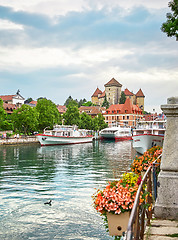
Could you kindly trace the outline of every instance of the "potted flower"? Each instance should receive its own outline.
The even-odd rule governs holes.
[[[130,213],[133,207],[138,187],[141,181],[141,177],[137,174],[130,172],[132,173],[127,173],[123,174],[122,179],[115,181],[110,182],[103,190],[98,189],[96,193],[93,195],[94,207],[99,213],[104,216],[104,220],[106,224],[109,229],[109,234],[113,236],[122,236],[123,232],[127,230],[128,221],[130,216]],[[140,205],[144,202],[146,195],[142,192],[140,199]]]
[[[140,157],[136,156],[136,157],[131,165],[131,169],[134,173],[144,175],[144,174],[150,165],[151,164],[155,161],[162,152],[162,148],[160,146],[156,146],[148,150],[141,156]],[[158,163],[162,160],[160,159],[158,159],[157,162]]]

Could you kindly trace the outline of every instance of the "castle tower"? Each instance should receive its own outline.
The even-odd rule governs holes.
[[[104,85],[105,87],[105,92],[107,100],[111,106],[113,104],[118,104],[121,96],[121,89],[122,85],[116,80],[113,77],[109,82]]]
[[[145,97],[141,89],[141,87],[138,92],[137,92],[135,96],[136,96],[136,105],[140,106],[138,107],[141,108],[143,111],[144,109],[144,99]]]
[[[99,98],[102,94],[102,92],[97,86],[97,88],[93,94],[91,98],[92,103],[96,105],[99,105]]]
[[[124,93],[126,97],[126,99],[129,98],[130,98],[130,99],[132,103],[132,104],[136,104],[136,99],[135,95],[126,88],[124,91]]]

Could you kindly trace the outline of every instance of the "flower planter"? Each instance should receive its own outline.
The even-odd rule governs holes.
[[[112,236],[122,236],[123,234],[127,229],[129,219],[130,215],[130,212],[126,212],[119,214],[114,214],[107,212],[108,226],[109,230],[109,234]]]

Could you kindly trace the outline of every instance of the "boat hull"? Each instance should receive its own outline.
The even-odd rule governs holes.
[[[135,135],[131,138],[133,138],[133,147],[138,153],[142,154],[146,151],[154,146],[163,146],[163,144],[164,136],[160,135],[144,134],[140,135]]]
[[[77,144],[88,143],[93,141],[93,136],[79,137],[71,137],[55,136],[51,136],[43,134],[39,134],[38,136],[37,134],[38,141],[40,142],[41,146],[47,146],[56,145],[60,145]]]
[[[132,136],[117,136],[113,135],[115,136],[101,135],[101,140],[108,140],[123,141],[132,140]]]

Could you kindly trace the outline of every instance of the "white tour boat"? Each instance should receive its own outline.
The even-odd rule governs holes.
[[[132,135],[131,128],[123,126],[122,126],[118,125],[120,126],[115,126],[106,128],[101,130],[100,133],[100,138],[103,139],[108,139],[108,140],[112,139],[117,141],[132,140]]]
[[[56,145],[75,144],[84,143],[88,143],[93,141],[93,136],[89,133],[91,133],[91,131],[83,129],[78,129],[78,127],[77,126],[61,125],[56,125],[53,130],[44,130],[44,133],[42,134],[38,134],[37,137],[42,147],[43,146]]]
[[[133,129],[133,147],[138,153],[142,154],[146,151],[154,146],[163,146],[163,143],[166,125],[166,121],[157,119],[158,120],[146,121],[139,121],[138,125],[137,125],[136,129]]]

